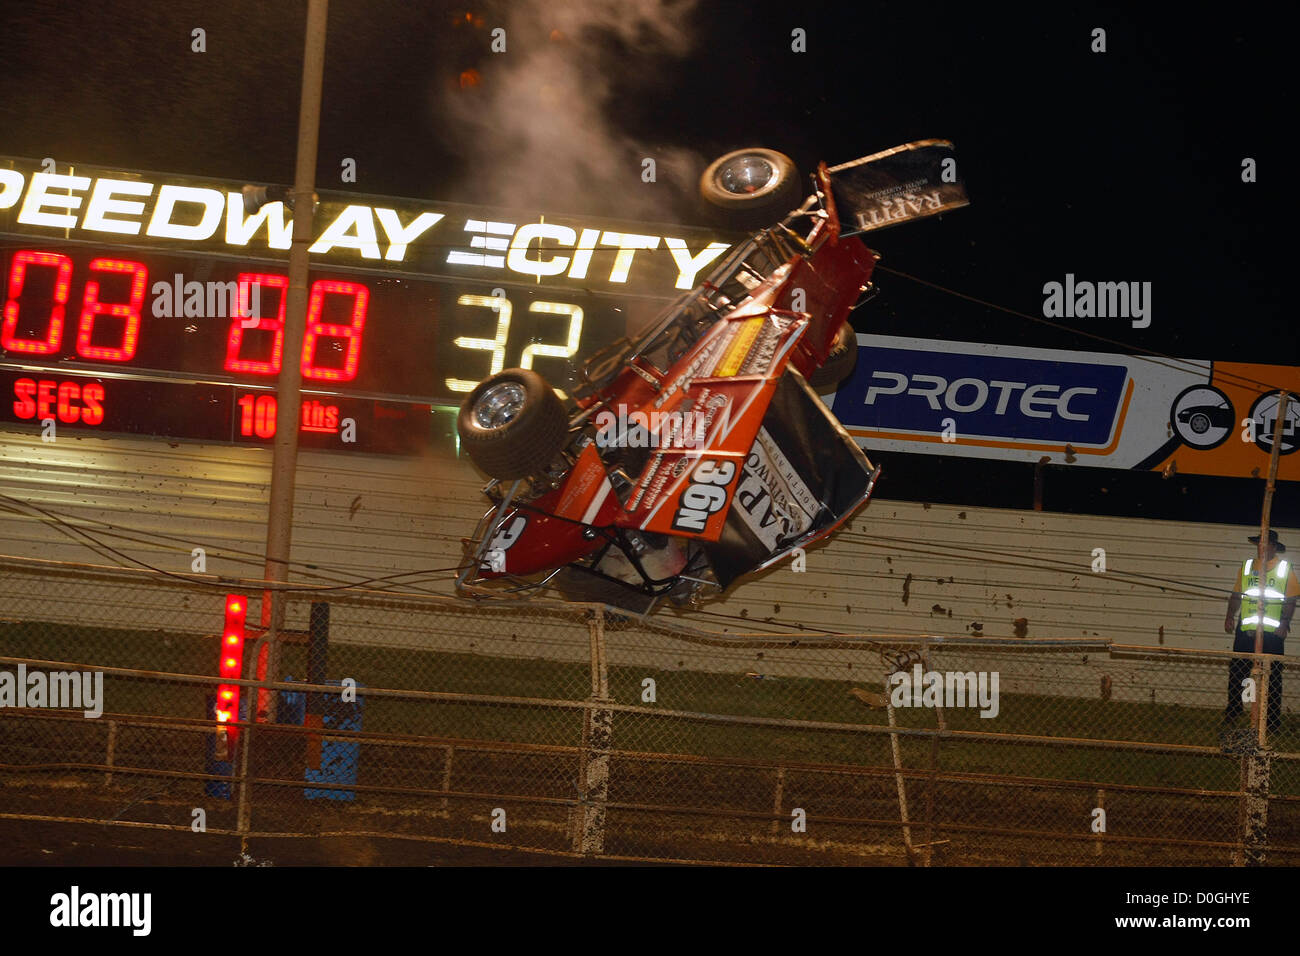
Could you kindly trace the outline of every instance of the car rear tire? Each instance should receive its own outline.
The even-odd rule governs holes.
[[[754,147],[730,152],[718,158],[706,168],[700,179],[699,192],[715,224],[722,227],[749,230],[773,225],[802,203],[804,192],[799,173],[792,159],[784,154],[770,149]]]
[[[524,478],[539,473],[552,463],[564,446],[568,436],[568,417],[560,400],[542,376],[529,369],[509,369],[484,380],[470,394],[461,407],[457,422],[461,445],[473,462],[490,477],[505,480]]]
[[[851,376],[856,365],[857,355],[857,340],[855,331],[849,323],[845,322],[841,327],[834,340],[827,361],[808,378],[809,384],[820,394],[828,394],[837,390],[841,384]]]

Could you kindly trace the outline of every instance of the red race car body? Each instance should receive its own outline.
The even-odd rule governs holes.
[[[493,505],[466,546],[468,564],[458,580],[460,593],[479,596],[554,588],[571,599],[594,600],[644,614],[666,597],[679,604],[693,602],[704,587],[722,588],[831,533],[867,501],[879,473],[813,392],[813,385],[832,388],[851,371],[857,339],[846,319],[870,287],[877,256],[859,238],[843,235],[828,170],[823,163],[817,171],[814,195],[782,222],[739,243],[698,287],[678,300],[636,341],[624,340],[586,360],[583,386],[561,399],[532,372],[512,369],[484,382],[466,400],[459,423],[463,445],[494,479],[485,490]]]

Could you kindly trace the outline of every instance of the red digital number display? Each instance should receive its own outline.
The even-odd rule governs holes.
[[[241,273],[237,281],[241,315],[231,322],[227,339],[227,347],[224,368],[230,372],[277,375],[281,369],[287,300],[288,276],[279,275]],[[278,313],[274,319],[259,316],[255,325],[246,327],[245,323],[252,314],[251,299],[253,285],[259,286],[264,298],[266,289],[279,290]],[[253,329],[272,332],[274,336],[269,359],[258,360],[241,357],[245,333]]]
[[[337,382],[350,381],[355,378],[361,352],[361,341],[370,294],[365,286],[354,282],[324,280],[313,283],[309,303],[302,361],[303,378]],[[323,322],[322,317],[326,295],[349,296],[353,301],[348,325]],[[341,367],[316,366],[317,344],[330,338],[346,340],[346,349]]]
[[[72,259],[61,253],[22,250],[13,255],[7,279],[0,348],[17,353],[46,356],[61,352],[73,271]],[[137,355],[149,271],[144,262],[122,259],[96,258],[88,265],[92,277],[85,281],[75,349],[77,357],[96,362],[131,362]],[[358,373],[370,294],[364,283],[324,278],[311,284],[301,366],[303,379],[339,383],[353,381]],[[281,274],[240,273],[237,280],[238,307],[229,318],[224,371],[274,377],[281,369],[289,277]],[[23,294],[34,269],[47,269],[52,273],[53,288],[42,337],[23,336],[19,330],[21,315]],[[126,301],[107,302],[102,299],[100,276],[107,273],[130,277]],[[253,316],[253,288],[261,299],[269,289],[279,293],[276,317]],[[107,316],[119,320],[111,345],[96,340],[97,323]],[[331,321],[326,318],[328,297],[346,299],[346,322]],[[272,337],[261,358],[245,355],[246,341],[260,334]],[[342,354],[330,363],[330,350]]]
[[[15,352],[34,355],[52,355],[60,351],[72,271],[72,260],[64,254],[24,250],[16,253],[11,264],[7,284],[7,297],[3,312],[3,326],[0,330],[0,347]],[[54,269],[56,273],[52,302],[44,338],[37,340],[20,337],[17,333],[20,306],[19,301],[26,284],[28,271],[33,267]]]
[[[60,381],[45,379],[19,378],[14,383],[14,414],[20,420],[42,421],[55,418],[65,424],[99,425],[105,418],[105,387],[98,382]]]
[[[277,401],[275,395],[246,393],[239,396],[236,402],[239,409],[238,430],[240,437],[269,439],[275,436],[277,421]],[[340,414],[338,406],[312,399],[302,401],[300,431],[331,435],[339,434]]]
[[[208,385],[273,386],[284,364],[289,280],[282,264],[241,262],[223,257],[64,247],[45,248],[0,249],[0,368],[57,378],[71,372],[114,371],[118,378],[183,380]],[[305,391],[409,402],[458,404],[481,379],[506,367],[536,368],[558,387],[567,388],[580,379],[581,358],[644,325],[658,304],[594,299],[566,289],[560,302],[549,289],[506,289],[430,276],[352,274],[345,271],[310,275],[299,364]],[[244,437],[258,440],[257,411],[251,408],[252,422]],[[328,424],[304,422],[304,428],[330,428]]]
[[[94,278],[86,282],[76,348],[78,355],[88,359],[119,362],[131,361],[135,356],[140,333],[142,304],[144,300],[148,270],[142,263],[127,260],[99,258],[90,263],[91,272],[131,274],[129,300],[125,303],[104,303],[100,301],[100,283]],[[114,346],[93,345],[96,319],[102,315],[123,319],[118,344]]]

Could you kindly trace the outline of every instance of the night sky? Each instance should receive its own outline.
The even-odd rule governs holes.
[[[1292,243],[1278,227],[1295,209],[1285,201],[1288,31],[1253,7],[1138,14],[1118,4],[1016,16],[980,5],[903,4],[677,3],[656,0],[546,5],[335,0],[331,4],[318,175],[319,188],[497,204],[535,197],[552,211],[684,222],[699,218],[692,191],[702,163],[727,149],[761,144],[788,152],[804,172],[922,137],[954,140],[972,205],[953,214],[869,237],[884,265],[1019,312],[1041,315],[1043,283],[1066,275],[1153,283],[1154,322],[1142,331],[1116,319],[1075,319],[1067,331],[967,302],[882,272],[880,298],[854,316],[858,331],[1113,352],[1153,351],[1188,358],[1300,364],[1290,288]],[[0,153],[250,181],[292,181],[305,2],[0,2]],[[1052,467],[1045,483],[1048,508],[1256,522],[1263,482]],[[1031,466],[892,455],[880,496],[1023,507],[1029,503]],[[610,149],[577,155],[545,133],[567,128]],[[601,14],[622,8],[644,18],[631,30],[601,27]],[[1300,507],[1284,488],[1274,521],[1300,525]],[[641,183],[641,156],[663,158],[661,183]],[[514,113],[501,115],[502,92],[523,81],[526,88]],[[507,53],[490,53],[490,29],[508,23]],[[338,182],[342,157],[357,160],[357,184]],[[1259,182],[1241,182],[1242,158],[1257,160]],[[1089,52],[1094,27],[1107,30],[1107,53]],[[206,53],[191,52],[191,29],[206,30]],[[807,53],[790,50],[794,28],[806,30]],[[529,75],[530,62],[549,64],[555,76]],[[466,70],[476,70],[477,84],[461,88]]]

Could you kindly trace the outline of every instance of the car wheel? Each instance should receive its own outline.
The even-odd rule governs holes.
[[[820,394],[828,394],[836,391],[841,384],[852,375],[856,364],[857,354],[857,340],[855,331],[849,323],[845,322],[841,327],[834,340],[827,361],[809,376],[808,383]]]
[[[475,464],[489,476],[499,479],[520,479],[536,474],[552,463],[565,444],[568,433],[568,418],[560,399],[540,375],[528,369],[510,369],[484,380],[470,394],[460,408],[457,424],[461,445]]]
[[[1211,425],[1209,417],[1204,413],[1196,413],[1190,419],[1189,426],[1194,434],[1200,435],[1204,434],[1210,429]]]
[[[716,224],[725,228],[756,229],[775,224],[800,205],[804,192],[798,171],[790,157],[775,150],[755,147],[729,152],[710,164],[701,177],[698,189]]]

